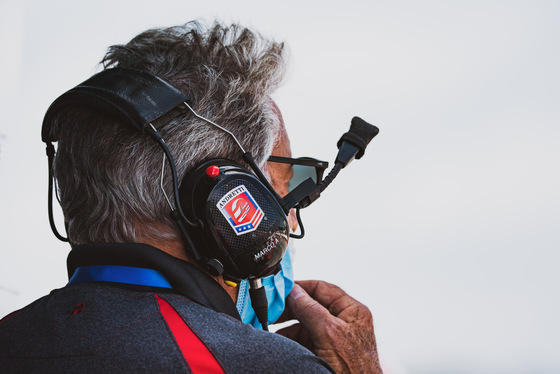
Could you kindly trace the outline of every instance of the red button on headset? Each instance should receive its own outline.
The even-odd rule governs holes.
[[[209,166],[206,170],[206,173],[208,177],[213,178],[217,177],[220,173],[220,170],[218,166],[214,165],[211,165],[213,166]]]

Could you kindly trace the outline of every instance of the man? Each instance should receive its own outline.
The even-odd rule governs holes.
[[[280,315],[287,293],[287,308],[281,320],[296,319],[300,322],[274,334],[245,324],[261,325],[252,318],[256,314],[246,303],[247,288],[200,264],[187,240],[189,228],[184,233],[169,212],[174,209],[172,176],[158,143],[145,133],[123,124],[121,119],[106,112],[75,104],[59,110],[47,135],[59,142],[53,166],[72,250],[68,259],[70,284],[5,317],[0,323],[0,366],[3,372],[229,372],[233,373],[340,372],[380,373],[371,314],[368,309],[335,286],[320,281],[306,281],[293,285],[289,252],[282,258],[282,270],[268,278],[273,285],[269,287],[278,297],[268,297],[268,310]],[[282,44],[265,40],[246,28],[216,24],[207,29],[196,22],[185,26],[145,31],[126,44],[111,47],[103,60],[104,68],[133,69],[155,75],[186,94],[193,108],[166,120],[157,131],[175,160],[176,172],[189,183],[191,170],[205,160],[221,158],[249,167],[240,150],[241,145],[254,155],[255,169],[261,169],[279,196],[287,195],[291,169],[287,164],[266,161],[270,155],[291,157],[290,145],[280,111],[270,97],[282,79],[284,60]],[[289,228],[296,230],[297,222],[291,211],[288,216]]]

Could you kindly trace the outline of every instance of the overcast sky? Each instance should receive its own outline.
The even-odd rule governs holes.
[[[362,159],[350,164],[315,204],[302,212],[308,236],[297,244],[295,267],[297,279],[318,278],[338,284],[373,310],[380,354],[389,374],[455,373],[490,374],[560,373],[560,303],[558,295],[560,254],[560,178],[557,170],[560,159],[560,3],[555,1],[284,1],[269,5],[262,1],[101,1],[93,2],[0,0],[0,251],[0,315],[4,315],[65,284],[67,245],[56,240],[49,228],[46,209],[47,162],[39,131],[45,110],[56,97],[99,70],[97,64],[108,45],[124,43],[148,28],[180,24],[193,19],[236,21],[287,43],[291,57],[290,72],[275,98],[284,115],[295,156],[311,156],[333,162],[338,138],[348,129],[352,116],[358,115],[381,128]]]

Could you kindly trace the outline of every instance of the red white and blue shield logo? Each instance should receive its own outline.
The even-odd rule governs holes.
[[[240,185],[227,193],[222,197],[216,205],[233,229],[237,235],[240,235],[256,230],[264,216],[264,213],[247,189],[244,185]]]

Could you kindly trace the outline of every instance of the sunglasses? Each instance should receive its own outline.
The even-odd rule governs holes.
[[[294,158],[275,156],[270,156],[268,159],[269,162],[275,162],[288,164],[292,165],[293,175],[289,182],[289,192],[290,192],[308,178],[311,178],[315,184],[319,185],[323,178],[324,171],[328,168],[328,162],[318,160],[313,158],[307,157]]]

